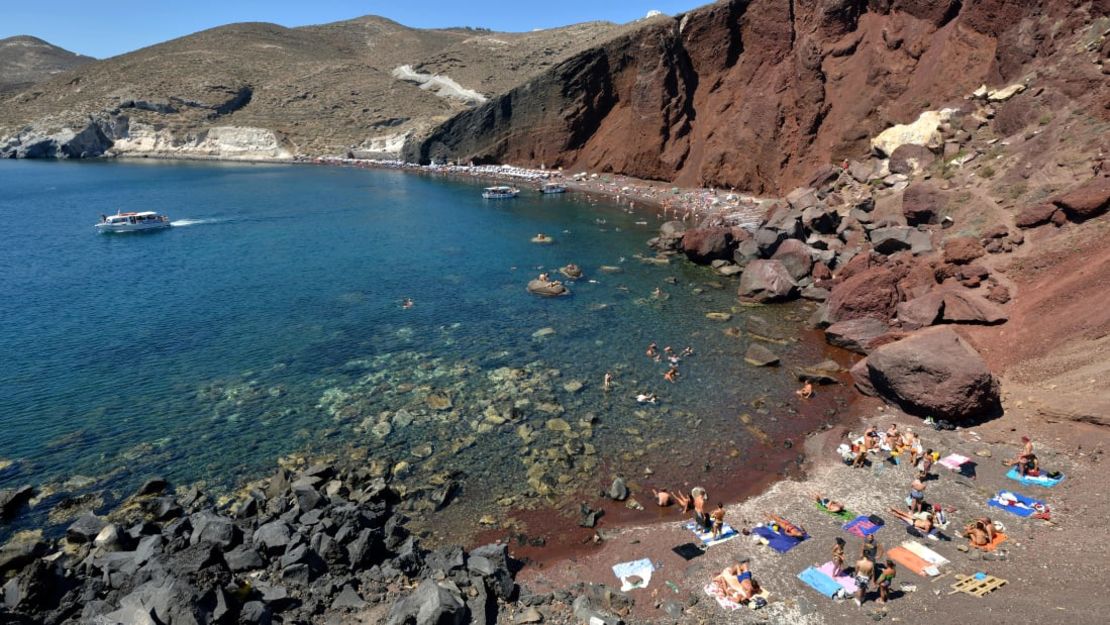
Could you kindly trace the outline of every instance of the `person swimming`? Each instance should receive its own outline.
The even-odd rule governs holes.
[[[402,306],[403,309],[411,309],[414,305],[413,299],[407,297],[403,299]]]
[[[801,389],[797,390],[796,393],[797,396],[803,399],[809,399],[813,397],[814,393],[814,388],[811,381],[806,381]]]
[[[673,365],[663,374],[665,380],[671,383],[675,383],[679,375],[679,371],[677,366]]]

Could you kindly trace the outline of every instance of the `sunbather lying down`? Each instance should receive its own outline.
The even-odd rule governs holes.
[[[714,578],[712,582],[726,597],[738,603],[744,603],[751,599],[759,591],[758,585],[751,576],[747,559],[727,568]]]
[[[779,526],[783,534],[796,538],[804,538],[806,534],[805,530],[776,515],[770,514],[766,517]]]
[[[911,514],[895,508],[890,508],[889,511],[902,520],[916,529],[927,534],[931,533],[934,529],[933,514],[926,510]]]
[[[836,513],[844,510],[844,506],[840,503],[824,497],[819,493],[815,493],[814,496],[816,502],[822,507],[830,512]]]

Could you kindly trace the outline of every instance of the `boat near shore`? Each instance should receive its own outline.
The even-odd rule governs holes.
[[[101,221],[94,226],[101,233],[143,231],[169,228],[172,224],[167,216],[151,211],[143,212],[118,212],[114,215],[101,215]]]
[[[549,182],[542,185],[540,192],[545,195],[550,194],[558,194],[565,193],[567,190],[563,184],[555,182]]]
[[[507,199],[514,198],[519,194],[519,190],[517,188],[509,186],[496,186],[492,187],[484,188],[482,195],[483,199]]]

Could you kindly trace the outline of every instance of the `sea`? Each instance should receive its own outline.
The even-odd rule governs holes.
[[[474,526],[491,511],[553,508],[605,489],[615,474],[643,489],[713,482],[730,487],[797,464],[789,443],[836,412],[806,413],[793,402],[793,368],[828,356],[804,331],[811,304],[745,307],[736,300],[737,281],[680,259],[658,260],[645,244],[662,222],[654,208],[574,193],[544,196],[527,186],[516,200],[483,200],[481,181],[342,167],[150,161],[60,162],[0,161],[0,484],[0,489],[31,483],[38,493],[30,508],[0,533],[38,525],[56,532],[82,510],[104,512],[154,474],[179,488],[196,484],[223,502],[249,481],[323,457],[350,456],[380,474],[394,476],[414,515],[457,515],[460,527]],[[100,234],[93,228],[101,214],[146,210],[168,214],[173,228],[148,233]],[[526,292],[526,283],[543,271],[565,280],[571,295],[546,299]],[[755,368],[742,360],[747,345],[759,339],[782,357],[782,367]],[[673,384],[663,379],[671,360],[645,355],[652,342],[674,352],[680,377]],[[574,281],[557,272],[571,262],[584,273]],[[554,238],[550,245],[531,242],[538,232]],[[706,318],[712,311],[732,315],[727,321]],[[653,393],[656,403],[636,401]]]

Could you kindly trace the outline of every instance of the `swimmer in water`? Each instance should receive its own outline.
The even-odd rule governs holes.
[[[641,394],[636,395],[636,400],[640,403],[648,403],[655,404],[657,400],[655,393]]]
[[[665,380],[671,383],[675,383],[679,374],[678,367],[673,364],[663,376]]]
[[[646,351],[646,355],[651,358],[655,358],[658,354],[657,350],[657,346],[655,342],[651,342]]]
[[[612,386],[613,378],[611,372],[605,372],[603,380],[603,387],[604,391],[609,392]]]
[[[803,399],[809,399],[813,397],[814,393],[814,389],[812,384],[810,381],[806,381],[802,388],[796,391],[796,395]]]
[[[411,309],[414,305],[414,301],[410,298],[404,298],[403,302],[402,303],[402,308],[405,309]]]

